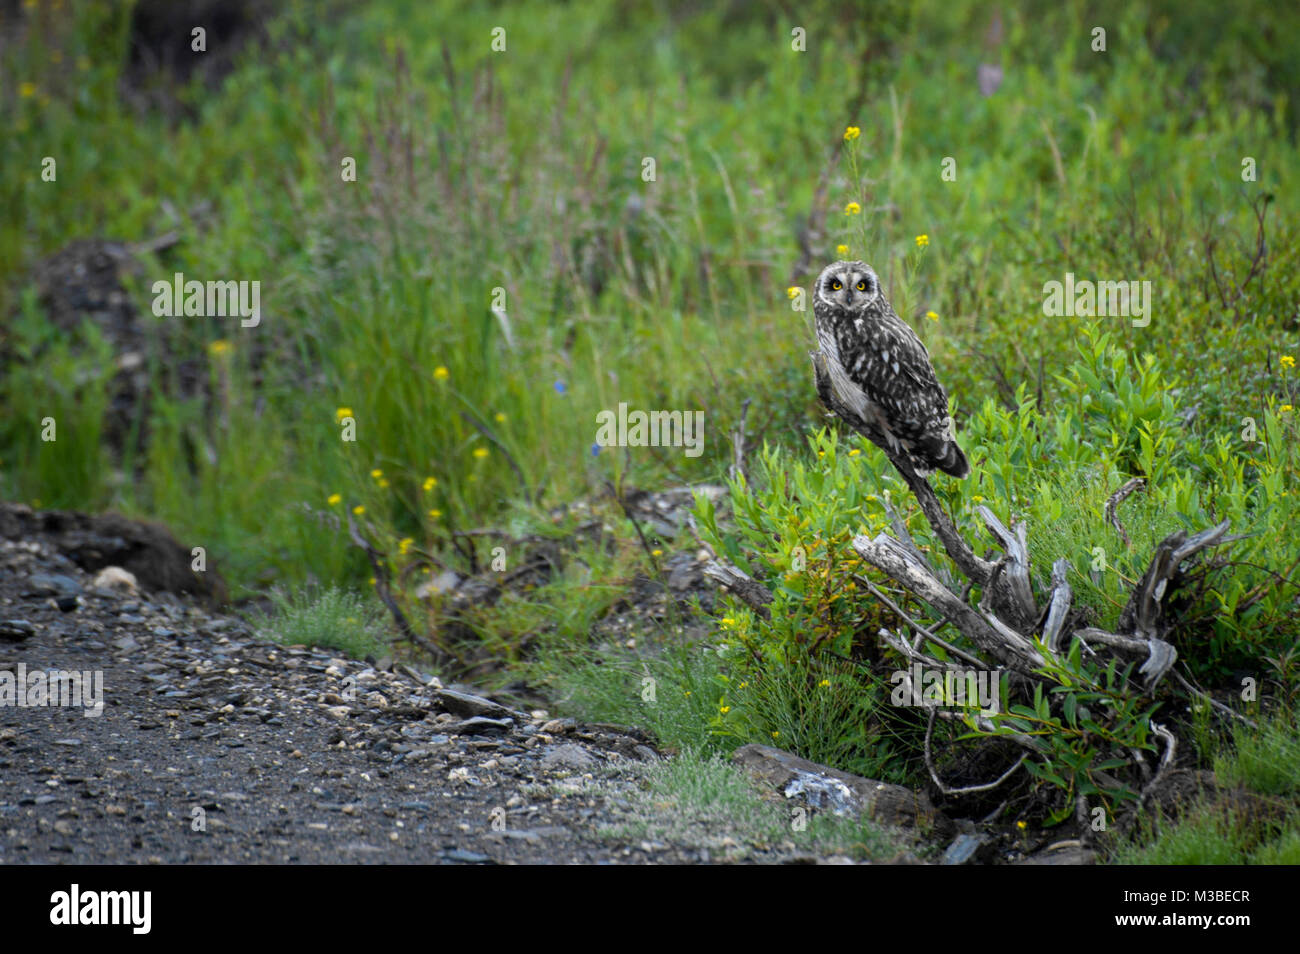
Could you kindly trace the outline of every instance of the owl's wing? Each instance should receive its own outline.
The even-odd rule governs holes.
[[[859,351],[850,369],[855,383],[865,391],[870,399],[891,411],[907,431],[926,427],[938,414],[947,415],[947,396],[938,381],[927,351],[916,333],[898,318],[883,321],[877,329],[871,348]]]

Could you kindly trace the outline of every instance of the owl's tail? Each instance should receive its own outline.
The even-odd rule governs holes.
[[[913,455],[921,458],[927,470],[937,469],[957,478],[966,478],[970,472],[969,462],[956,441],[946,435],[925,443],[914,449]]]
[[[970,472],[970,465],[965,455],[956,442],[952,441],[947,445],[943,461],[937,465],[940,469],[956,478],[966,478]]]

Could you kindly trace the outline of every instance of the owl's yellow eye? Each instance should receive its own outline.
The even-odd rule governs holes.
[[[867,286],[865,281],[860,281],[856,286],[857,290],[862,291],[867,291]]]
[[[842,283],[838,280],[833,280],[831,286],[833,290],[839,290],[843,287]]]

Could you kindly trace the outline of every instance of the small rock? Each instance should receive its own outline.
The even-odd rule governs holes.
[[[944,853],[941,863],[945,865],[960,865],[969,863],[973,861],[978,850],[986,844],[989,840],[988,836],[983,834],[960,834],[952,842]]]
[[[448,735],[466,735],[502,732],[508,732],[514,727],[513,719],[495,719],[479,716],[464,720],[461,722],[443,727]]]
[[[567,743],[556,746],[543,756],[540,762],[541,767],[548,770],[566,769],[574,771],[589,771],[599,764],[597,759],[585,749],[572,743]]]
[[[82,587],[76,580],[66,575],[38,573],[29,577],[26,588],[22,594],[26,597],[75,597],[82,592]]]
[[[0,620],[0,639],[13,642],[23,641],[36,634],[36,628],[31,622],[21,619]]]
[[[462,717],[484,716],[484,717],[500,719],[516,715],[510,709],[483,697],[447,689],[436,690],[436,697],[446,710]]]
[[[490,863],[491,859],[486,855],[459,849],[455,849],[442,852],[442,858],[447,861],[456,863],[471,864],[483,864]]]
[[[108,566],[99,571],[93,582],[94,588],[122,594],[135,595],[138,591],[138,583],[135,576],[131,572],[116,566]]]

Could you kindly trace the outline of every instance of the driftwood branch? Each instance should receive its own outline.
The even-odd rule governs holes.
[[[917,560],[902,543],[882,533],[871,540],[864,536],[854,537],[852,545],[862,558],[893,579],[919,599],[931,605],[942,615],[951,619],[960,631],[982,649],[1007,666],[1029,676],[1045,662],[1029,639],[1011,631],[999,631],[983,616],[963,602],[937,579],[927,565]]]
[[[742,601],[764,619],[771,618],[769,604],[774,600],[770,591],[739,568],[718,559],[706,561],[702,568],[703,575],[728,588]]]

